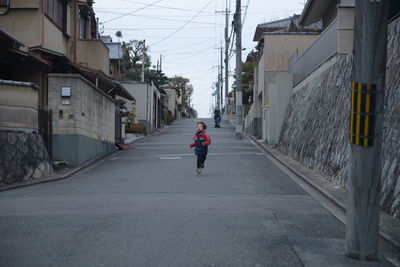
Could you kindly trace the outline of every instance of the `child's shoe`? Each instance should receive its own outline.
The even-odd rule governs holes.
[[[201,174],[201,168],[197,168],[197,174]]]

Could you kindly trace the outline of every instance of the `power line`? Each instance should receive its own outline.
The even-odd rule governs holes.
[[[102,24],[109,22],[120,18],[134,13],[144,9],[153,5],[162,1],[163,0],[159,0],[151,4],[149,4],[141,8],[137,9],[133,11],[122,15],[108,20],[101,23],[104,23]]]
[[[191,43],[183,45],[184,46],[180,45],[179,47],[176,47],[173,49],[160,50],[152,51],[154,53],[164,53],[170,51],[174,51],[178,49],[185,48],[187,48],[189,46],[194,46],[198,44],[202,44],[207,42],[203,41],[200,41],[200,42]],[[208,41],[207,43],[209,43]]]
[[[113,14],[118,15],[116,14],[123,15],[120,17],[127,16],[132,16],[139,17],[147,19],[158,20],[164,21],[183,22],[187,22],[184,20],[179,20],[175,19],[163,18],[156,16],[146,15],[132,14],[128,14],[119,12],[105,11],[98,11],[98,13],[111,14]],[[190,23],[197,24],[203,24],[214,25],[214,23],[197,21],[193,21]],[[115,17],[114,19],[116,19]],[[107,20],[106,22],[108,22]],[[104,21],[103,23],[105,23]],[[221,23],[220,25],[222,25]]]
[[[200,51],[197,53],[191,54],[185,57],[180,57],[180,58],[169,61],[166,62],[169,63],[183,60],[191,57],[194,56],[198,55],[203,53],[213,47],[206,47],[208,48],[203,49],[205,50]],[[214,47],[216,46],[212,46]]]
[[[248,0],[246,6],[246,10],[245,11],[243,20],[242,24],[243,26],[246,18],[246,17],[248,9],[250,2],[250,0]]]
[[[211,73],[213,73],[216,71],[213,69],[209,68],[207,69],[196,71],[191,72],[187,73],[182,73],[181,75],[185,76],[188,75],[194,75],[198,74],[201,75],[199,74],[203,75]]]
[[[149,46],[153,46],[167,39],[179,31],[183,28],[199,15],[201,13],[206,9],[213,0],[211,0],[198,12],[189,20],[185,23],[179,28],[175,31],[163,38],[155,43]]]
[[[170,53],[166,53],[166,55],[185,55],[189,53],[195,53],[199,52],[204,51],[204,49],[214,48],[215,47],[221,44],[221,42],[214,44],[213,45],[203,49],[196,50],[192,51],[194,50],[187,51],[189,52],[184,52]]]
[[[187,9],[174,7],[164,6],[158,5],[154,5],[152,6],[159,7],[165,9],[179,10],[180,11],[192,12],[194,13],[199,11]],[[147,5],[146,3],[134,1],[126,0],[122,0],[126,2],[133,3],[143,5]],[[203,13],[209,14],[213,14],[213,12],[205,12]]]
[[[146,31],[151,30],[149,31],[156,30],[174,30],[178,28],[174,27],[170,27],[168,28],[107,28],[107,30],[131,31]],[[210,27],[204,26],[205,27],[198,26],[200,27],[185,27],[185,29],[211,29],[215,28],[212,26],[208,26]]]
[[[131,36],[136,37],[133,39],[144,39],[140,37],[153,38],[164,38],[164,36],[158,36],[143,34],[139,35],[138,33],[125,33],[124,36]],[[187,40],[214,40],[214,38],[210,38],[209,36],[203,37],[192,37],[186,36],[188,37],[174,37],[174,39]],[[107,30],[105,30],[106,34],[114,34],[115,32]]]

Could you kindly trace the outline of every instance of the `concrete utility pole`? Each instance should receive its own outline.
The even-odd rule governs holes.
[[[219,109],[220,107],[220,93],[219,89],[220,85],[219,85],[220,83],[219,78],[218,80],[215,84],[216,90],[215,88],[216,92],[215,90],[216,94],[216,107],[214,108]],[[218,76],[220,76],[219,74]]]
[[[224,13],[225,15],[226,20],[225,31],[225,55],[224,59],[225,75],[225,99],[222,98],[223,92],[222,90],[221,93],[221,109],[224,107],[223,102],[224,100],[225,104],[225,112],[227,112],[228,104],[228,99],[229,79],[229,46],[230,42],[228,34],[229,30],[229,16],[230,12],[228,8],[228,0],[226,0],[226,7],[225,11],[216,11],[216,13]],[[221,70],[221,76],[223,72]],[[223,83],[223,79],[221,78],[221,79]]]
[[[222,110],[223,106],[223,75],[223,49],[221,45],[220,58],[220,80],[219,78],[220,86],[220,111]]]
[[[143,40],[142,55],[142,69],[141,78],[141,82],[144,82],[144,78],[145,66],[144,67],[145,63],[145,40]]]
[[[384,107],[384,95],[386,60],[387,30],[387,23],[389,0],[356,0],[355,17],[354,52],[353,76],[351,102],[349,169],[346,235],[346,254],[351,257],[364,260],[377,260],[378,252],[380,201],[381,156],[383,115]]]
[[[228,30],[229,24],[229,16],[228,5],[228,1],[226,0],[226,8],[225,13],[226,17],[225,34],[225,56],[224,60],[225,66],[225,112],[223,113],[227,114],[228,106],[228,96],[229,78],[229,58],[228,60],[229,54],[229,44],[230,42],[228,34],[229,28]]]
[[[234,19],[235,19],[236,46],[236,135],[238,138],[242,138],[242,42],[241,33],[242,29],[241,20],[241,0],[236,0],[236,11]]]

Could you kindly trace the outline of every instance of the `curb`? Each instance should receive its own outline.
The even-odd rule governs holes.
[[[4,186],[4,188],[0,187],[0,192],[29,186],[39,184],[62,180],[68,178],[77,173],[88,168],[100,163],[106,159],[106,158],[110,157],[119,152],[119,150],[114,149],[116,150],[114,150],[107,154],[91,160],[87,162],[80,166],[76,167],[70,171],[64,174],[58,175],[51,175],[40,178],[36,180],[31,180],[24,182],[17,183]]]
[[[46,183],[66,179],[81,171],[95,166],[103,161],[107,158],[112,156],[121,151],[116,149],[105,155],[95,158],[87,162],[82,165],[77,167],[66,173],[61,175],[51,175],[40,178],[35,180],[31,180],[8,185],[0,186],[0,192],[29,186],[33,185]],[[166,131],[173,123],[169,125],[148,135],[143,136],[136,139],[128,144],[133,144],[148,138]]]
[[[346,214],[346,206],[344,202],[320,186],[316,184],[303,174],[285,162],[275,155],[266,147],[262,144],[258,142],[256,138],[245,133],[246,136],[253,141],[258,146],[262,149],[272,157],[287,168],[306,183],[321,194],[326,198],[332,202],[335,206],[339,208]],[[400,250],[400,242],[392,238],[390,234],[386,233],[379,229],[379,234],[383,239],[396,248]]]
[[[82,165],[77,167],[66,173],[61,175],[56,175],[58,174],[46,176],[35,180],[31,180],[3,186],[0,186],[0,192],[29,186],[39,184],[62,180],[70,177],[73,175],[90,167],[93,167],[98,164],[105,160],[106,158],[111,157],[117,153],[121,151],[116,149],[105,155],[95,158],[87,162]],[[155,131],[150,134],[136,139],[128,144],[133,144],[140,141],[150,137],[158,134],[163,131]]]

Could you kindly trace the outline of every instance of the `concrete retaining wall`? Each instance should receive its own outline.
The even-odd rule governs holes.
[[[340,55],[327,62],[296,87],[288,108],[280,136],[281,141],[277,146],[281,151],[325,176],[331,181],[345,187],[347,176],[347,159],[349,146],[348,137],[348,126],[350,98],[350,88],[352,64],[352,56]],[[381,203],[382,209],[400,219],[400,105],[400,71],[400,18],[389,25],[388,62],[386,81],[386,105],[384,126],[383,147]]]

